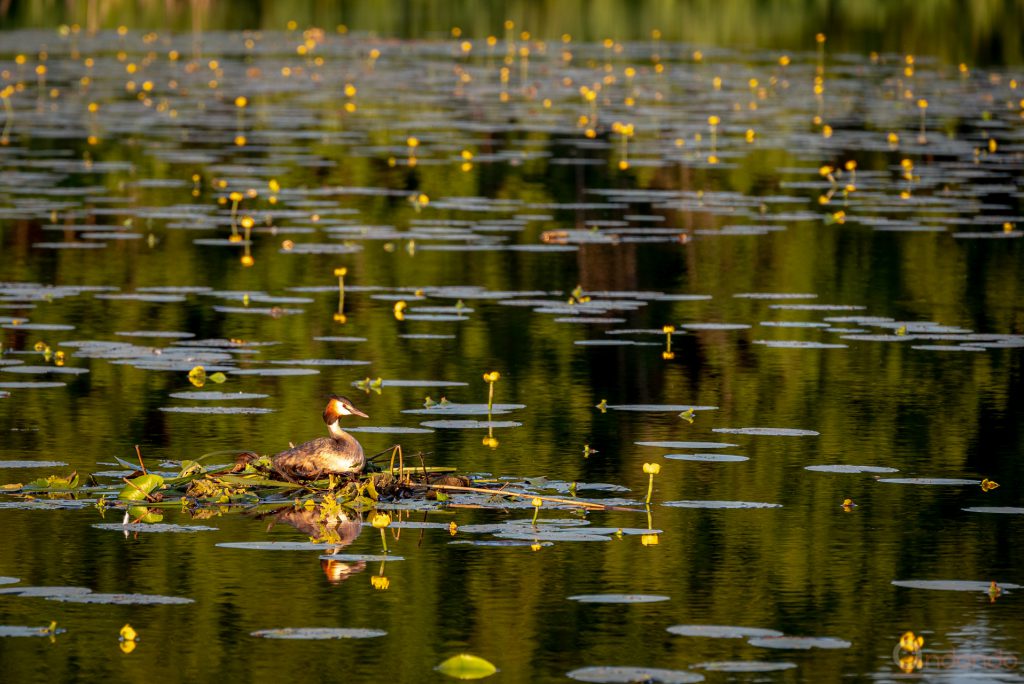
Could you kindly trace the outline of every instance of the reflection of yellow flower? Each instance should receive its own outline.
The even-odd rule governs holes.
[[[371,585],[376,589],[382,591],[386,590],[390,587],[390,582],[388,578],[383,576],[371,576]]]
[[[393,309],[394,317],[400,321],[404,320],[405,314],[404,314],[407,304],[404,300],[400,300],[394,304]]]
[[[659,544],[659,534],[645,534],[641,536],[641,542],[643,546],[653,546]]]
[[[538,542],[534,542],[531,546],[531,550],[535,552],[540,550],[542,548],[542,544]]]
[[[379,529],[382,529],[389,526],[392,520],[390,515],[380,512],[374,514],[371,520],[372,526]]]
[[[499,445],[499,441],[492,436],[483,437],[482,444],[491,448],[497,448]]]
[[[124,640],[119,643],[119,646],[123,653],[128,654],[133,652],[137,646],[137,642],[135,641]]]
[[[995,482],[986,478],[981,481],[981,487],[983,491],[987,492],[999,487],[1000,485],[996,482]]]
[[[458,526],[456,522],[455,521],[451,521],[449,525],[449,531],[452,536],[456,535],[458,530]]]
[[[902,655],[899,659],[899,667],[902,672],[909,674],[923,668],[923,660],[919,654],[910,654],[908,655]]]

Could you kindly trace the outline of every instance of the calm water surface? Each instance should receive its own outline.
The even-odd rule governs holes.
[[[0,33],[0,87],[9,87],[0,168],[0,483],[79,472],[115,486],[138,445],[151,467],[224,450],[274,452],[321,434],[324,396],[343,392],[371,416],[362,426],[421,427],[424,398],[485,403],[484,373],[497,370],[496,402],[526,406],[494,417],[519,427],[357,434],[370,455],[397,443],[426,462],[549,495],[613,499],[622,510],[541,509],[543,524],[598,536],[532,547],[531,505],[401,504],[395,520],[428,524],[389,531],[390,560],[321,561],[329,549],[258,550],[219,543],[308,542],[315,529],[295,510],[276,519],[242,506],[163,511],[165,522],[214,528],[192,533],[119,530],[123,509],[97,510],[95,497],[0,495],[2,589],[57,586],[188,598],[189,605],[109,605],[0,594],[0,625],[60,626],[57,638],[0,638],[0,662],[9,681],[279,681],[283,678],[440,681],[435,665],[460,651],[482,656],[500,668],[490,681],[562,681],[579,667],[622,666],[676,670],[652,681],[826,681],[903,679],[893,649],[908,629],[926,638],[919,678],[1020,681],[1022,552],[1024,265],[1020,223],[1024,135],[1019,64],[1001,65],[993,51],[907,55],[875,34],[816,45],[814,33],[711,44],[669,32],[653,41],[647,27],[611,41],[538,18],[543,41],[486,22],[464,38],[384,39],[369,14],[321,20],[349,22],[348,33],[289,30],[263,16],[262,30],[152,33],[144,18],[120,36],[104,14],[98,35],[46,26]],[[831,637],[822,648],[673,634],[675,624],[764,628],[794,637]],[[291,627],[367,628],[386,636],[328,641],[259,639],[252,632]],[[212,391],[257,395],[238,400],[189,398],[188,370],[198,364],[228,374]],[[341,554],[381,554],[378,530],[352,522]],[[447,530],[518,520],[525,545],[502,545],[490,530]],[[609,593],[665,596],[658,602],[588,603],[568,597]],[[117,632],[129,621],[142,637],[132,654],[120,653]],[[979,584],[971,591],[893,584],[940,580]],[[778,668],[756,674],[719,672],[709,662]],[[232,229],[245,216],[255,223],[249,240],[230,242]],[[337,267],[347,268],[344,316],[338,316]],[[660,465],[649,510],[644,462]],[[892,471],[831,472],[820,465],[872,466]],[[211,415],[203,407],[246,407],[270,411]],[[394,380],[447,381],[447,387],[395,386]],[[665,324],[674,326],[671,358],[665,358]],[[65,352],[63,367],[35,348]],[[352,386],[381,376],[380,392]],[[14,24],[41,26],[22,10]],[[13,460],[64,464],[20,468]],[[562,43],[561,29],[588,39]],[[692,425],[677,414],[697,406]],[[637,442],[706,443],[645,447]]]

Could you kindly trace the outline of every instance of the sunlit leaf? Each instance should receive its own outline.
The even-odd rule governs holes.
[[[497,668],[487,660],[470,654],[459,654],[448,659],[437,666],[437,670],[450,677],[467,680],[487,677],[497,672]]]
[[[164,481],[161,476],[153,474],[146,474],[128,481],[124,488],[119,492],[118,498],[122,500],[135,501],[145,500],[151,492],[161,486]]]

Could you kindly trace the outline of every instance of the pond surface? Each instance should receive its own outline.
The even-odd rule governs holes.
[[[539,41],[526,23],[460,36],[377,37],[351,26],[313,31],[279,22],[246,32],[226,20],[213,32],[152,32],[161,26],[12,28],[0,34],[0,122],[0,484],[0,661],[10,681],[135,680],[158,673],[166,681],[280,681],[317,668],[315,679],[441,681],[440,663],[466,652],[496,665],[491,681],[826,681],[901,678],[903,672],[1022,681],[1024,526],[1024,232],[1024,91],[1020,66],[991,66],[992,52],[930,55],[831,47],[831,36],[696,44],[669,32],[561,39],[550,16]],[[291,505],[294,492],[228,503],[128,509],[115,498],[141,455],[150,471],[171,479],[200,456],[205,466],[230,463],[239,450],[269,455],[325,433],[321,415],[328,394],[345,394],[370,417],[345,419],[370,455],[400,443],[408,464],[455,468],[482,487],[503,485],[528,497],[508,500],[470,492],[378,503],[392,516],[385,552],[369,506],[325,528],[318,509]],[[50,493],[16,486],[75,472],[77,491]],[[907,630],[925,638],[919,662],[898,644]],[[117,639],[125,622],[140,635],[133,650]],[[498,371],[491,408],[483,375]],[[530,501],[530,494],[603,506]]]

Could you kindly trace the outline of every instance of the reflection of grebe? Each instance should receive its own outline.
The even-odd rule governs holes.
[[[363,522],[358,514],[342,509],[335,520],[323,521],[318,510],[299,509],[288,507],[273,514],[269,529],[279,521],[291,526],[311,538],[318,539],[326,539],[334,545],[326,554],[336,554],[349,545],[359,536]],[[320,566],[330,583],[339,583],[366,569],[365,561],[343,561],[326,557],[321,559]]]
[[[331,437],[319,438],[304,443],[275,455],[272,459],[274,469],[286,477],[302,479],[315,479],[331,474],[360,472],[365,465],[365,458],[362,446],[355,437],[344,431],[339,425],[339,418],[343,416],[356,415],[364,418],[368,416],[354,406],[347,398],[332,395],[323,413],[323,419],[327,426]]]

